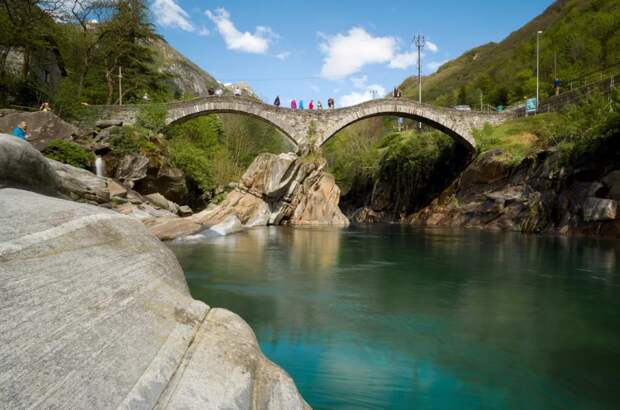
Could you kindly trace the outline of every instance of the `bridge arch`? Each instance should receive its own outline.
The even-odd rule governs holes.
[[[413,119],[443,132],[472,151],[476,150],[476,143],[471,129],[483,126],[485,121],[479,121],[476,113],[466,112],[423,105],[409,100],[385,99],[387,100],[375,100],[352,107],[341,109],[337,119],[323,129],[320,145],[324,144],[340,131],[350,125],[362,120],[378,116],[392,116]]]
[[[246,115],[263,120],[278,129],[296,147],[302,142],[295,127],[296,124],[281,114],[277,108],[262,103],[253,99],[240,97],[207,97],[180,103],[169,104],[166,119],[166,126],[171,126],[199,116],[212,114],[225,113]]]

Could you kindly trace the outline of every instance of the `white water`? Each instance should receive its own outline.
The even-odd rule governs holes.
[[[97,155],[95,162],[96,175],[99,177],[104,177],[105,171],[105,164],[102,158],[98,156]]]

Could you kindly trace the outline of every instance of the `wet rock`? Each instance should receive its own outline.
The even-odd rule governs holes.
[[[219,235],[226,235],[238,232],[244,229],[244,227],[239,219],[236,215],[231,215],[218,224],[213,226],[208,229],[213,232]]]
[[[27,142],[10,135],[4,134],[0,134],[0,188],[11,187],[25,189],[47,195],[57,196],[61,195],[62,188],[58,176],[53,168],[46,160],[40,152],[35,149]]]
[[[370,207],[362,207],[354,212],[351,216],[351,218],[354,222],[362,224],[372,224],[382,222],[386,215],[382,212],[378,212]]]

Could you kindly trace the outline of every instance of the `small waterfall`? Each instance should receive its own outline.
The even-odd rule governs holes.
[[[95,161],[95,165],[96,175],[99,177],[104,177],[105,171],[105,164],[103,160],[100,156],[97,156]]]

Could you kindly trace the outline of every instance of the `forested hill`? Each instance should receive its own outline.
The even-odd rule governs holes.
[[[499,43],[489,43],[468,51],[458,58],[441,66],[436,73],[423,79],[424,101],[443,106],[451,106],[459,104],[479,106],[481,91],[485,102],[494,106],[512,104],[535,95],[536,79],[536,33],[541,29],[540,44],[541,99],[553,93],[554,68],[563,86],[568,87],[569,80],[578,78],[590,72],[620,64],[620,0],[558,0],[537,17]],[[408,77],[401,86],[404,96],[417,97],[417,77]]]
[[[43,101],[50,101],[56,113],[70,118],[85,104],[117,104],[120,97],[124,103],[142,102],[146,95],[150,101],[160,102],[206,94],[208,88],[217,86],[217,81],[166,43],[152,24],[147,0],[87,0],[66,3],[74,7],[58,7],[58,0],[7,0],[7,7],[0,7],[0,70],[0,105],[36,107]],[[118,79],[122,71],[122,88]]]

